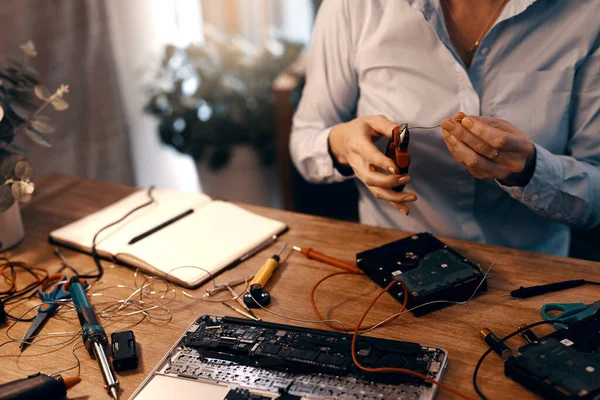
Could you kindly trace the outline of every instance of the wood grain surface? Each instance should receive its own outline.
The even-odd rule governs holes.
[[[471,379],[476,361],[487,348],[478,335],[480,328],[487,327],[500,336],[510,333],[520,325],[540,320],[540,307],[547,302],[593,302],[599,298],[597,286],[583,287],[524,300],[502,296],[517,287],[581,278],[600,280],[600,263],[588,262],[442,238],[446,243],[485,268],[495,261],[490,273],[489,291],[465,305],[456,305],[419,318],[406,314],[393,323],[372,332],[372,336],[419,342],[448,349],[450,360],[444,382],[474,397]],[[53,270],[61,266],[46,239],[50,231],[99,209],[131,193],[134,188],[61,175],[51,175],[39,180],[34,199],[22,209],[27,233],[25,241],[18,247],[8,253],[9,257]],[[291,228],[281,239],[295,245],[314,248],[334,257],[354,262],[356,253],[407,236],[407,233],[252,206],[244,206],[253,211],[285,222]],[[175,312],[170,323],[147,319],[134,328],[142,359],[138,370],[119,375],[123,398],[128,398],[194,319],[203,314],[236,315],[222,304],[201,302]],[[318,279],[336,269],[294,253],[275,272],[268,286],[273,299],[270,310],[286,316],[307,320],[316,320],[309,303],[309,290]],[[0,384],[39,371],[49,374],[74,365],[76,361],[71,351],[72,344],[82,340],[78,336],[62,346],[45,347],[39,346],[67,341],[65,337],[40,340],[20,355],[17,342],[0,346]],[[351,326],[355,323],[378,290],[377,286],[364,276],[339,276],[325,283],[316,296],[320,308],[328,317],[338,319]],[[493,353],[484,364],[479,379],[482,390],[492,398],[536,398],[531,393],[504,376],[501,360]],[[75,352],[80,357],[82,382],[68,393],[71,398],[107,399],[98,365],[82,348]],[[92,288],[92,292],[124,297],[113,285],[133,286],[134,270],[105,262],[106,272],[101,282]],[[221,282],[253,274],[275,250],[278,245],[273,245],[237,267],[218,276],[216,280]],[[74,311],[65,310],[47,324],[42,333],[76,331],[79,327]],[[401,306],[387,294],[381,298],[367,318],[367,322],[379,321],[397,312]],[[95,268],[90,256],[67,250],[61,250],[80,271],[90,271]],[[322,324],[307,322],[293,322],[260,310],[256,314],[266,321],[293,324],[324,329]],[[1,328],[2,341],[22,337],[29,323],[17,323],[8,333],[7,326]],[[140,317],[132,317],[128,320],[102,320],[108,333],[136,322]],[[179,291],[171,307],[183,306],[192,302]],[[35,305],[39,301],[35,298],[10,312],[17,314]],[[91,302],[101,309],[107,296],[93,296]],[[508,343],[514,348],[525,343],[516,338]],[[450,393],[441,390],[438,398],[451,398]],[[204,293],[206,286],[190,292],[198,295]],[[70,377],[77,373],[77,368],[63,374]],[[537,333],[550,332],[552,328],[538,329]]]

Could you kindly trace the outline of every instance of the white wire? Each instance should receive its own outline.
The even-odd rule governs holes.
[[[335,319],[317,320],[309,320],[291,317],[276,313],[262,306],[252,295],[248,290],[248,293],[252,299],[257,305],[259,307],[268,313],[269,313],[282,318],[298,322],[313,323],[337,323],[341,326],[345,333],[349,334],[350,333],[345,326],[344,323],[339,320]]]

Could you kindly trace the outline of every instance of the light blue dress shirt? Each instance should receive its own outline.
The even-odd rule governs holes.
[[[363,115],[382,114],[391,120],[411,126],[434,126],[459,111],[505,119],[529,136],[537,148],[536,168],[531,181],[523,188],[502,186],[495,180],[477,180],[449,154],[439,129],[412,129],[410,146],[412,181],[405,190],[416,193],[419,201],[409,204],[411,215],[405,216],[385,201],[377,200],[358,179],[360,219],[363,223],[414,232],[427,231],[437,235],[567,256],[570,239],[570,227],[591,228],[600,223],[600,0],[513,0],[508,2],[495,24],[482,41],[469,68],[465,67],[450,41],[439,0],[326,0],[320,8],[315,27],[307,72],[307,82],[294,120],[290,149],[294,163],[305,178],[313,182],[334,182],[346,179],[334,168],[327,149],[328,136],[332,126]],[[385,145],[385,139],[377,143],[381,150]]]

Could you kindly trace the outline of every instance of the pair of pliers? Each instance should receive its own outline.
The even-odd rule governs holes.
[[[548,321],[557,320],[572,323],[580,321],[595,314],[600,308],[600,300],[592,304],[576,303],[552,303],[546,304],[541,308],[541,312],[543,319]],[[557,329],[562,329],[565,325],[561,323],[554,323],[553,326]],[[548,313],[551,311],[559,311],[560,313],[552,316]]]
[[[410,155],[408,149],[410,137],[408,126],[406,123],[393,128],[392,135],[386,147],[386,156],[394,161],[398,168],[400,174],[407,174],[409,169],[410,161]],[[404,190],[405,185],[401,185],[393,188],[394,191],[400,192]]]
[[[64,274],[53,274],[44,280],[38,289],[38,294],[43,303],[38,307],[38,312],[20,343],[20,350],[24,351],[31,343],[36,334],[47,321],[58,309],[62,305],[61,301],[71,298],[69,290],[69,279]],[[80,283],[86,288],[89,286],[85,280],[79,279]]]

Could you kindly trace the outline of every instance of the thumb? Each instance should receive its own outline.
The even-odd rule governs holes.
[[[393,134],[394,129],[400,125],[388,119],[382,115],[372,115],[370,116],[366,116],[363,120],[377,133],[386,137],[391,138]]]

